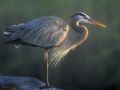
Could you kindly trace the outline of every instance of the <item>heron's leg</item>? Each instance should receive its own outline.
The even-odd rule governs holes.
[[[48,72],[48,49],[45,49],[44,60],[44,68],[45,78],[45,82],[48,87],[49,85]]]

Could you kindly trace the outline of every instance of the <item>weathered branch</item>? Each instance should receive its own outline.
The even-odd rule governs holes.
[[[46,87],[45,88],[46,84],[35,78],[31,77],[21,77],[7,76],[0,76],[0,87],[4,89],[5,88],[13,88],[13,90],[61,90],[59,89],[50,87]],[[2,90],[1,88],[0,90]]]

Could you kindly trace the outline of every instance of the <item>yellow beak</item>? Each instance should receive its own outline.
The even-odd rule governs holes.
[[[95,25],[100,27],[104,27],[102,28],[106,27],[107,27],[107,26],[93,19],[91,19],[90,22]]]

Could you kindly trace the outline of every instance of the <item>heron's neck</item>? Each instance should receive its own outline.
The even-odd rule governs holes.
[[[88,30],[86,26],[80,24],[80,21],[79,23],[76,19],[75,21],[72,21],[71,25],[73,30],[74,30],[79,33],[80,33],[81,36],[81,40],[82,42],[86,40],[88,36]]]

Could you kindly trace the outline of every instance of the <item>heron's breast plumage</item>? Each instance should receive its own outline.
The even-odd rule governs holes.
[[[49,51],[49,55],[50,63],[55,64],[55,65],[59,64],[59,63],[64,57],[65,56],[67,55],[69,51],[75,48],[79,45],[85,41],[88,35],[88,31],[86,27],[82,27],[78,29],[82,31],[79,32],[75,30],[71,30],[73,29],[69,30],[66,40],[64,41],[66,42],[61,43],[63,44],[58,47],[53,48]]]
[[[63,44],[65,41],[67,37],[69,30],[69,26],[67,24],[63,29],[64,34],[63,35],[60,39],[59,37],[59,45],[58,43],[59,46]]]

